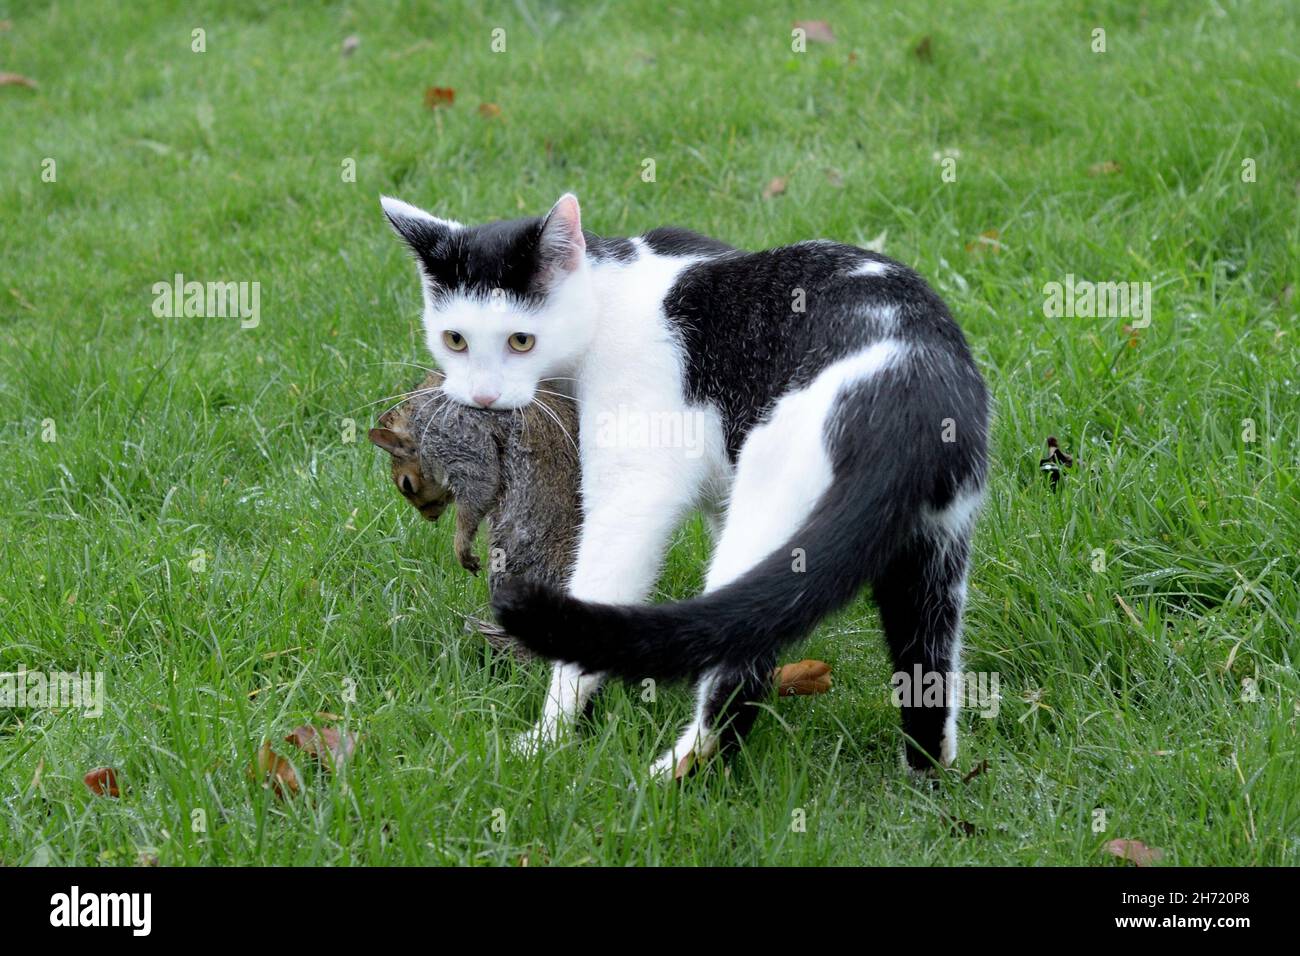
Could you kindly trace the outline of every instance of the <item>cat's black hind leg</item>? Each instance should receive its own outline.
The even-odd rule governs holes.
[[[942,533],[915,538],[874,584],[874,593],[895,667],[894,698],[900,700],[907,764],[916,770],[950,766],[956,758],[957,740],[956,718],[962,690],[960,682],[961,621],[966,591],[966,573],[969,545],[965,538]]]
[[[722,669],[709,672],[697,682],[695,716],[672,749],[652,765],[652,774],[666,778],[682,776],[720,751],[733,748],[751,728],[759,712],[758,704],[770,699],[773,689],[773,672],[775,657],[765,657],[742,669]]]

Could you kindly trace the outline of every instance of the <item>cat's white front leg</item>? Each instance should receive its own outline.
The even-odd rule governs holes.
[[[704,468],[694,461],[683,464],[679,457],[663,449],[647,449],[634,456],[622,448],[614,461],[596,462],[587,474],[596,473],[602,480],[584,484],[585,516],[569,591],[574,596],[587,601],[607,603],[640,603],[647,599],[657,579],[672,534],[695,499]],[[572,725],[602,681],[602,674],[585,674],[572,664],[556,663],[540,722],[517,740],[517,749],[527,752],[552,741]]]
[[[553,669],[542,716],[533,728],[517,737],[515,743],[516,752],[527,755],[535,752],[541,746],[555,742],[563,730],[567,729],[585,708],[592,695],[598,690],[603,680],[602,674],[584,674],[576,665],[556,663]]]

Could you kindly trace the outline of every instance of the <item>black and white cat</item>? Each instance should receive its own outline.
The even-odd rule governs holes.
[[[606,239],[582,231],[578,199],[568,193],[543,217],[465,226],[386,197],[382,208],[418,260],[428,345],[445,376],[444,392],[460,402],[494,408],[522,408],[546,382],[570,381],[579,406],[584,522],[568,595],[519,580],[497,589],[493,609],[507,630],[540,654],[557,660],[541,720],[520,742],[525,748],[551,741],[569,725],[607,674],[633,680],[694,678],[698,685],[694,720],[652,770],[670,776],[747,730],[768,693],[776,653],[871,584],[898,672],[956,673],[970,540],[986,474],[987,393],[961,332],[941,300],[912,269],[876,253],[819,240],[751,254],[681,229],[656,229],[634,239]],[[713,515],[715,545],[703,595],[677,603],[646,605],[675,528],[696,505]],[[916,768],[951,764],[956,754],[956,701],[950,685],[943,705],[903,709],[907,761]],[[698,442],[676,445],[609,438],[608,417],[677,417],[697,423]]]

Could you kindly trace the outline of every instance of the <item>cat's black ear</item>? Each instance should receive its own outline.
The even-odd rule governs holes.
[[[585,241],[582,230],[579,204],[576,195],[567,192],[556,203],[543,221],[540,240],[542,261],[551,268],[563,272],[574,272],[582,262],[585,251]]]
[[[462,228],[459,223],[439,218],[415,206],[391,197],[381,196],[381,204],[385,215],[396,232],[418,253],[428,253],[436,249],[453,231]]]

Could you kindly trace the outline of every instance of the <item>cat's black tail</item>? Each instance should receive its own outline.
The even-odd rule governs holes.
[[[870,414],[881,397],[865,389],[841,399],[838,448],[831,448],[834,479],[807,520],[788,542],[730,584],[689,600],[655,605],[610,605],[584,602],[520,578],[499,583],[492,600],[494,613],[506,631],[540,655],[635,680],[690,678],[720,666],[743,667],[756,660],[770,659],[780,648],[807,635],[821,618],[849,603],[866,583],[879,580],[915,533],[929,533],[921,517],[926,507],[946,504],[967,480],[982,481],[984,447],[942,442],[935,425],[944,417],[910,387],[888,414]]]

